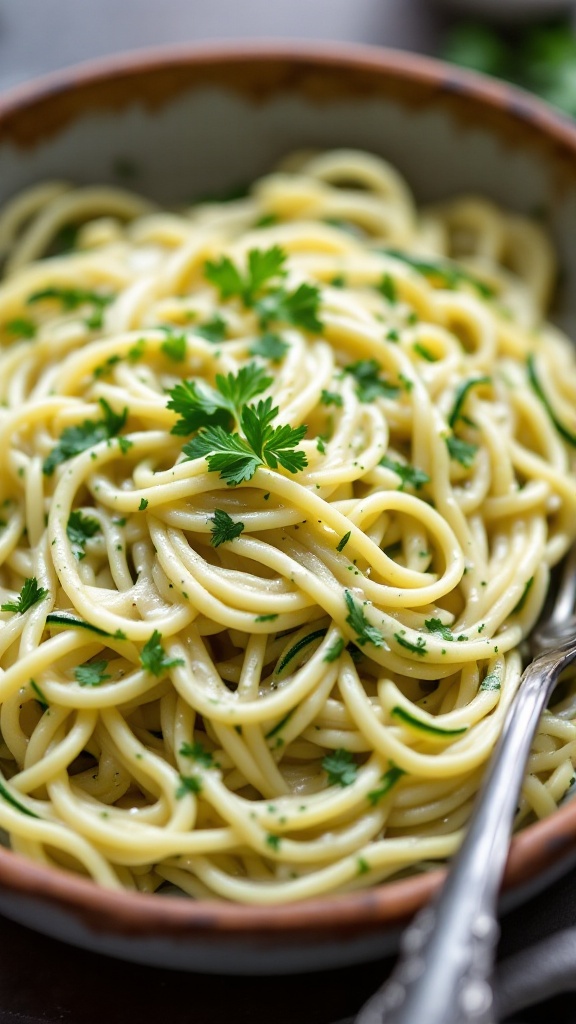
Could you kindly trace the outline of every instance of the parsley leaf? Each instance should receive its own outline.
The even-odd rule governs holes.
[[[376,647],[384,647],[384,638],[380,630],[369,622],[360,606],[355,601],[351,591],[347,589],[344,592],[344,597],[349,613],[345,620],[356,633],[355,641],[358,645],[362,646],[367,643],[371,643]]]
[[[339,637],[331,644],[322,661],[329,663],[336,661],[339,658],[343,651],[345,646],[345,642],[343,638]]]
[[[468,639],[465,634],[461,634],[456,637],[450,627],[444,624],[441,619],[437,618],[426,619],[424,623],[425,627],[429,632],[438,634],[446,641],[451,642],[456,640],[461,641],[465,641]]]
[[[218,288],[222,300],[238,295],[247,307],[254,305],[257,294],[269,280],[284,275],[284,264],[287,256],[280,247],[276,245],[267,250],[254,249],[249,251],[247,270],[244,276],[226,255],[218,261],[207,261],[204,265],[204,274],[207,280]]]
[[[380,785],[377,789],[367,792],[367,798],[372,806],[376,806],[380,800],[387,796],[390,791],[397,781],[405,774],[404,770],[392,764],[389,769],[381,776]]]
[[[226,331],[227,325],[225,320],[216,312],[211,319],[194,327],[194,333],[202,337],[211,343],[216,344],[224,340],[226,335]]]
[[[37,329],[33,321],[26,318],[16,318],[5,323],[3,326],[4,331],[9,334],[18,337],[30,340],[35,337]]]
[[[384,381],[379,377],[380,365],[375,359],[362,360],[344,367],[345,372],[352,374],[356,381],[356,394],[362,403],[368,403],[379,397],[392,398],[397,396],[400,389]]]
[[[388,456],[384,456],[378,464],[393,471],[402,480],[399,489],[403,490],[405,485],[413,486],[416,490],[420,490],[422,486],[430,481],[429,475],[417,467],[390,459]]]
[[[453,435],[449,435],[445,439],[449,454],[451,459],[458,462],[466,468],[470,468],[474,463],[476,454],[478,450],[478,445],[466,441]]]
[[[211,543],[215,548],[223,543],[232,541],[238,537],[244,530],[244,523],[240,522],[236,522],[223,510],[215,508],[214,515],[211,520],[214,525],[211,529],[212,538]]]
[[[70,513],[66,529],[67,536],[74,548],[74,553],[79,560],[85,558],[85,544],[87,540],[91,538],[100,531],[100,524],[95,518],[86,516],[79,510],[75,510]]]
[[[34,304],[38,302],[50,300],[59,301],[64,311],[73,311],[84,305],[95,307],[87,322],[88,327],[100,327],[102,323],[102,311],[113,300],[113,296],[87,289],[56,286],[49,286],[30,295],[27,300],[27,304]]]
[[[214,762],[213,754],[205,749],[203,745],[199,742],[183,743],[180,748],[179,753],[183,756],[188,757],[194,760],[199,764],[207,768],[213,766]]]
[[[398,644],[402,647],[413,653],[415,653],[421,656],[425,656],[426,652],[426,641],[422,636],[418,636],[416,644],[414,644],[403,637],[401,633],[394,633],[394,637]]]
[[[105,399],[100,397],[99,401],[104,413],[103,419],[97,421],[87,420],[80,424],[65,428],[57,444],[44,461],[43,470],[44,475],[52,475],[56,467],[62,463],[103,441],[118,435],[125,423],[127,416],[127,408],[119,415],[113,411]]]
[[[13,612],[23,614],[27,611],[34,605],[48,596],[48,591],[38,585],[36,577],[26,578],[23,585],[17,600],[4,603],[0,606],[0,610]]]
[[[152,635],[143,647],[140,657],[140,661],[143,668],[147,671],[156,676],[163,676],[167,669],[184,664],[183,659],[167,657],[161,643],[162,638],[159,631],[155,630]]]
[[[351,535],[351,531],[348,531],[341,539],[337,545],[335,549],[339,552],[343,551],[344,547],[345,547],[349,540]]]
[[[178,413],[180,418],[172,428],[171,433],[181,436],[186,436],[203,427],[216,427],[229,428],[233,419],[239,420],[244,405],[267,388],[272,382],[272,378],[267,376],[263,368],[253,362],[241,368],[237,375],[230,373],[225,377],[221,375],[216,375],[216,389],[201,381],[193,381],[185,380],[178,384],[169,392],[170,399],[166,407]]]
[[[336,750],[331,754],[325,756],[322,761],[322,767],[328,776],[328,784],[346,787],[352,784],[356,780],[358,767],[351,753],[345,749],[341,748]]]
[[[186,776],[180,775],[180,784],[177,789],[175,794],[177,799],[180,799],[189,793],[198,794],[202,791],[202,783],[200,778],[193,776]]]
[[[167,331],[168,336],[164,342],[160,346],[162,352],[171,360],[175,362],[184,362],[187,350],[187,339],[185,333],[174,333],[172,328],[162,327],[163,330]]]
[[[276,363],[281,361],[288,350],[290,346],[277,333],[267,332],[250,348],[250,354],[260,356]]]
[[[395,304],[397,301],[397,291],[395,282],[392,276],[386,273],[383,276],[378,286],[378,290],[390,304]]]
[[[266,327],[270,321],[284,321],[293,325],[314,332],[320,332],[323,325],[319,318],[318,313],[320,302],[320,292],[318,286],[302,283],[292,292],[287,292],[283,289],[278,289],[270,293],[256,304],[262,326]]]
[[[259,465],[265,464],[276,470],[278,463],[290,472],[295,473],[307,466],[306,453],[293,450],[303,438],[308,428],[304,425],[294,429],[286,424],[272,428],[271,422],[278,412],[278,407],[273,407],[271,397],[255,405],[244,405],[240,414],[240,421],[246,440],[236,433],[231,433],[219,424],[206,427],[191,441],[183,447],[183,453],[192,459],[206,457],[210,471],[219,471],[222,477],[232,486],[251,479]],[[218,387],[221,391],[225,408],[232,407],[236,410],[253,389],[263,390],[270,382],[270,378],[259,376],[250,388],[241,386],[239,382],[242,371],[237,377],[217,378]],[[193,413],[188,416],[187,424],[199,422]],[[263,372],[251,363],[254,372],[259,375]],[[185,430],[177,423],[178,432]],[[173,396],[171,408],[175,401]]]
[[[147,498],[142,497],[138,508],[139,511],[143,511],[147,508],[149,503]]]
[[[109,663],[105,660],[100,660],[96,661],[88,661],[77,667],[74,671],[74,676],[77,682],[83,686],[97,686],[111,677],[106,671]]]
[[[339,393],[324,389],[322,389],[321,396],[321,403],[328,406],[333,405],[339,407],[343,407],[343,397]]]

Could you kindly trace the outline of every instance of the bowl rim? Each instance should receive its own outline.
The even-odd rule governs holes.
[[[0,891],[34,899],[79,915],[90,928],[130,935],[221,937],[241,932],[254,938],[282,933],[288,942],[302,941],[302,936],[351,935],[400,926],[438,890],[446,874],[445,868],[377,884],[372,888],[282,904],[260,905],[235,904],[215,899],[198,900],[183,896],[159,899],[157,894],[103,889],[90,879],[69,874],[60,869],[39,864],[0,846]],[[267,39],[169,45],[136,50],[83,62],[18,84],[0,94],[0,141],[9,122],[62,95],[113,80],[119,82],[172,69],[289,62],[296,67],[310,66],[338,71],[373,72],[383,80],[394,77],[422,88],[462,97],[528,127],[540,143],[545,140],[551,158],[568,156],[576,166],[576,124],[532,94],[498,80],[420,54],[361,44]],[[513,837],[504,880],[505,889],[519,889],[576,854],[576,800],[569,801],[548,818],[530,825]]]

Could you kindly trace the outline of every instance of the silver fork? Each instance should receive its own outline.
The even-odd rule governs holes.
[[[526,669],[497,744],[459,852],[453,862],[439,896],[417,915],[402,937],[399,959],[388,981],[363,1007],[353,1024],[495,1024],[495,1011],[491,980],[499,931],[497,920],[497,898],[507,857],[515,812],[532,740],[542,713],[563,669],[576,659],[576,546],[566,559],[551,613],[539,624],[530,640],[534,659]]]

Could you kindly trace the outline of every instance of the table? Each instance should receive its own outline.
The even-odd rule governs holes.
[[[158,1020],[176,1024],[328,1024],[353,1014],[380,983],[391,962],[289,978],[227,978],[168,971],[122,963],[45,938],[0,917],[0,1024],[157,1024]],[[431,0],[159,0],[0,0],[0,90],[45,72],[113,52],[161,44],[219,38],[294,38],[348,40],[435,53],[446,21]],[[558,929],[576,924],[576,874],[574,870],[527,904],[504,916],[500,955],[507,956]],[[576,1012],[560,997],[522,1016],[525,1022],[549,1021],[555,1024],[575,1024]]]

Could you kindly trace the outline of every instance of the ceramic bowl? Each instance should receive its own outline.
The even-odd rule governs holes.
[[[529,95],[424,57],[349,46],[309,47],[301,44],[202,48],[141,53],[67,71],[20,88],[0,98],[0,202],[24,186],[52,176],[80,182],[122,182],[129,167],[136,189],[161,201],[176,203],[252,180],[297,147],[358,147],[381,154],[399,168],[421,201],[441,199],[462,192],[479,192],[515,210],[543,212],[560,254],[564,281],[557,312],[565,327],[576,326],[576,128]],[[102,891],[88,881],[32,863],[0,848],[0,911],[14,920],[77,945],[130,960],[183,969],[235,973],[267,973],[311,970],[373,959],[394,947],[400,926],[437,890],[443,875],[439,870],[360,892],[279,907],[253,908],[219,902]],[[546,820],[526,828],[513,842],[505,883],[505,900],[516,903],[576,860],[576,805],[573,801]]]

